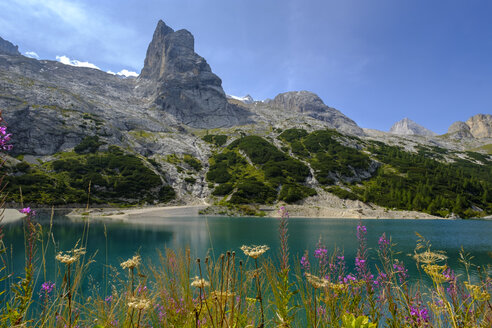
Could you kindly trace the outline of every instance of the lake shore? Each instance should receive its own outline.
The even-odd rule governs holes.
[[[182,206],[151,206],[147,207],[123,209],[119,208],[92,208],[88,210],[84,208],[75,209],[66,216],[74,218],[80,218],[87,217],[95,219],[103,219],[125,221],[136,223],[158,223],[161,218],[200,216],[200,211],[207,209],[209,205],[184,205]],[[317,218],[321,219],[326,218],[355,219],[444,219],[429,214],[413,211],[401,211],[380,209],[360,208],[339,208],[305,205],[286,205],[291,218]],[[278,217],[277,208],[273,206],[260,206],[259,210],[265,213],[265,217]],[[208,216],[215,216],[215,214],[211,214]]]
[[[26,215],[19,212],[19,210],[15,209],[4,209],[3,212],[2,219],[0,222],[2,224],[15,222],[20,220],[24,217],[26,216]]]

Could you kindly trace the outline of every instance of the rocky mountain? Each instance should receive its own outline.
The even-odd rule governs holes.
[[[390,129],[389,132],[394,134],[401,135],[417,135],[429,137],[436,136],[437,134],[430,130],[420,125],[413,121],[408,118],[405,118],[395,123]]]
[[[469,216],[481,211],[492,211],[487,192],[490,156],[480,153],[466,152],[471,149],[484,152],[490,143],[490,115],[478,115],[465,122],[454,123],[453,134],[470,138],[466,141],[438,136],[409,120],[404,120],[390,133],[363,129],[337,109],[327,106],[319,96],[309,91],[290,91],[264,101],[254,101],[251,96],[239,97],[225,95],[220,77],[213,73],[209,64],[195,52],[193,35],[185,30],[175,31],[160,20],[148,48],[142,71],[138,78],[123,78],[94,69],[70,66],[57,62],[23,57],[10,42],[0,40],[0,106],[12,137],[13,150],[8,161],[11,171],[8,176],[10,201],[19,202],[21,187],[25,201],[46,204],[76,204],[87,200],[87,185],[91,185],[92,196],[96,202],[152,203],[165,202],[175,197],[182,203],[223,201],[232,204],[271,203],[276,201],[299,202],[317,194],[321,202],[328,193],[347,199],[401,209],[409,208],[445,216],[455,208]],[[436,185],[452,176],[455,185],[446,184],[439,187],[449,191],[450,198],[440,199],[434,194],[419,195],[429,176],[435,177]],[[460,184],[474,184],[469,189],[479,191],[469,195],[455,194]],[[391,181],[394,193],[387,194],[385,181]],[[436,170],[435,174],[421,176],[427,169]],[[438,162],[421,161],[423,155]],[[389,172],[378,168],[390,166]],[[466,169],[467,175],[457,174]]]
[[[196,128],[208,128],[227,127],[235,125],[240,125],[253,122],[247,118],[251,115],[240,107],[228,103],[221,85],[222,81],[219,77],[212,73],[211,69],[206,60],[194,52],[194,37],[188,30],[175,31],[160,20],[157,25],[153,38],[148,48],[143,68],[139,78],[153,81],[153,102],[159,109],[171,114],[181,123]]]
[[[301,114],[328,123],[328,127],[334,128],[347,133],[358,135],[364,135],[363,130],[352,120],[339,111],[324,104],[324,102],[314,93],[307,91],[296,91],[278,94],[273,100],[266,100],[265,103],[271,107],[278,108],[291,114],[297,115]]]
[[[15,45],[8,41],[7,41],[0,37],[0,53],[6,54],[9,55],[20,55],[19,51],[18,50],[18,46],[13,46]]]
[[[492,114],[478,114],[471,117],[465,122],[458,121],[454,123],[449,127],[448,131],[448,135],[453,138],[457,139],[474,138],[479,139],[488,138],[492,138]]]

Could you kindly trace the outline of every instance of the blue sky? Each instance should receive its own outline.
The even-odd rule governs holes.
[[[75,64],[90,63],[105,71],[120,72],[125,69],[139,73],[143,65],[145,54],[157,22],[160,18],[176,30],[186,27],[195,37],[195,50],[207,60],[216,74],[222,78],[225,93],[241,96],[249,93],[256,99],[272,98],[281,91],[308,90],[317,93],[327,105],[335,107],[364,127],[386,130],[396,121],[407,117],[438,133],[445,133],[452,123],[479,113],[492,113],[492,1],[460,0],[244,0],[122,0],[118,1],[84,0],[0,0],[0,36],[18,45],[21,53],[34,52],[42,59],[61,60]]]

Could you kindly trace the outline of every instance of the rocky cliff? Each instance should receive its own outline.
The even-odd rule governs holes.
[[[465,122],[458,121],[454,123],[449,127],[448,131],[448,135],[454,139],[475,138],[477,139],[492,138],[492,114],[478,114],[471,117]]]
[[[426,128],[407,118],[405,118],[395,123],[390,129],[389,132],[394,134],[401,135],[417,135],[429,137],[436,136],[437,134],[430,130]]]
[[[194,52],[194,37],[188,30],[175,31],[163,22],[159,21],[148,49],[143,68],[139,78],[154,81],[154,102],[158,109],[171,114],[181,123],[197,128],[209,128],[226,127],[244,124],[253,122],[249,119],[250,113],[242,108],[228,103],[221,85],[221,79],[213,73],[206,60]]]
[[[7,41],[0,37],[0,54],[3,53],[3,54],[12,55],[20,55],[19,51],[18,50],[18,46],[13,46],[15,45],[8,41]]]

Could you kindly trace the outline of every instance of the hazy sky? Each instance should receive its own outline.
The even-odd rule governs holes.
[[[281,91],[308,90],[317,93],[327,105],[335,107],[364,127],[386,130],[395,122],[406,116],[438,133],[445,133],[450,124],[479,113],[492,113],[492,1],[459,0],[212,0],[0,0],[0,36],[18,45],[23,54],[80,65],[94,65],[104,71],[121,72],[125,70],[139,73],[157,21],[161,19],[176,30],[184,27],[195,35],[195,51],[205,58],[222,81],[226,93],[239,96],[250,94],[256,99],[272,98]]]

